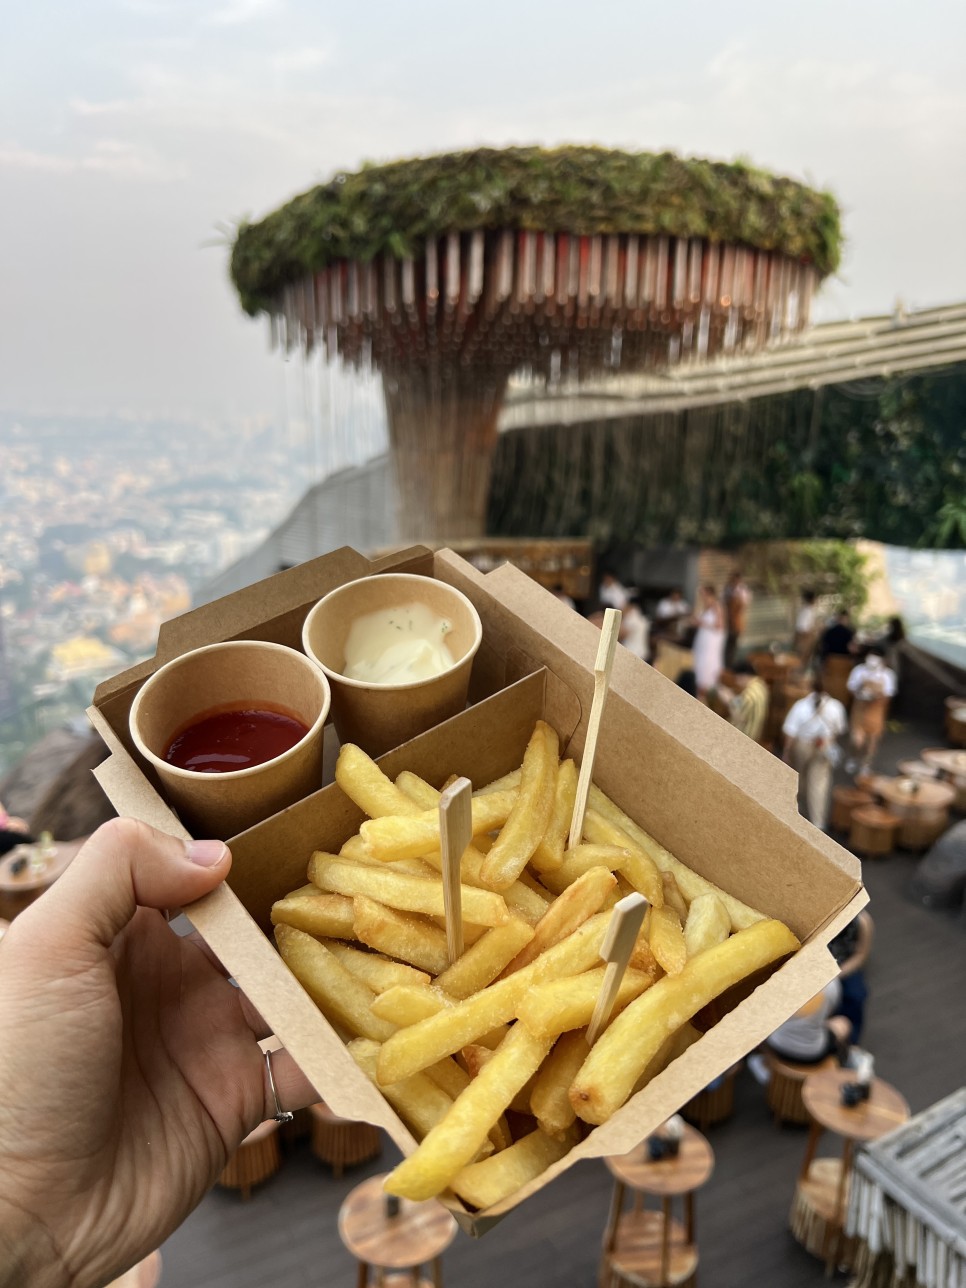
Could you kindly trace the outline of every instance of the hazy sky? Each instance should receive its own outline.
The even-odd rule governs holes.
[[[128,409],[198,413],[276,413],[280,402],[279,359],[268,355],[264,326],[241,315],[226,276],[226,248],[205,246],[238,216],[262,214],[339,168],[379,159],[480,144],[589,142],[731,159],[738,156],[833,189],[843,206],[848,244],[841,276],[826,286],[821,314],[831,317],[888,310],[899,295],[912,307],[966,299],[966,3],[950,0],[678,1],[607,0],[487,0],[486,4],[408,0],[339,4],[299,0],[0,0],[0,409]]]

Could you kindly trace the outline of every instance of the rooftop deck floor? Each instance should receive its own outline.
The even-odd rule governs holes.
[[[915,866],[915,857],[899,853],[864,865],[875,928],[866,1029],[861,1043],[876,1055],[876,1072],[904,1093],[915,1114],[963,1084],[966,1035],[966,919],[924,909],[908,900],[904,891]],[[336,1224],[340,1203],[360,1179],[392,1166],[396,1150],[388,1142],[382,1158],[335,1181],[302,1145],[285,1158],[280,1173],[243,1204],[234,1193],[215,1190],[164,1247],[163,1288],[314,1288],[355,1283],[355,1264],[339,1240]],[[806,1140],[805,1129],[773,1126],[761,1089],[746,1070],[739,1076],[735,1117],[708,1133],[716,1155],[715,1174],[696,1199],[701,1282],[708,1288],[730,1288],[752,1283],[774,1288],[816,1288],[826,1282],[821,1265],[798,1247],[787,1231],[787,1216]],[[601,1162],[581,1163],[525,1204],[479,1242],[459,1234],[444,1258],[444,1282],[454,1288],[593,1286],[610,1192],[609,1178]],[[940,745],[935,731],[907,731],[888,736],[877,762],[882,772],[927,745]],[[825,1136],[822,1153],[835,1152],[835,1141]]]

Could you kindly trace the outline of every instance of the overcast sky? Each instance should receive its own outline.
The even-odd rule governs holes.
[[[897,296],[916,307],[966,299],[966,4],[961,0],[866,0],[609,2],[605,0],[487,0],[487,4],[409,0],[340,4],[295,0],[8,0],[0,5],[0,409],[129,409],[197,414],[277,414],[281,389],[278,359],[268,355],[264,326],[241,315],[226,275],[226,247],[205,245],[241,215],[259,216],[337,169],[381,159],[481,144],[588,142],[752,161],[834,190],[843,207],[848,244],[840,276],[825,287],[821,315],[834,317],[889,310]]]

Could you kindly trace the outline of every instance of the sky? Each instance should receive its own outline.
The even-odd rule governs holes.
[[[740,157],[832,190],[842,204],[847,245],[841,272],[823,289],[818,316],[832,318],[890,311],[898,297],[911,309],[966,299],[966,9],[961,0],[846,0],[615,2],[604,0],[489,0],[484,6],[417,0],[338,5],[318,0],[7,0],[0,4],[0,411],[106,411],[227,417],[276,415],[284,381],[263,324],[242,316],[227,276],[228,241],[237,219],[258,217],[322,179],[363,162],[487,144],[584,142],[727,159]]]

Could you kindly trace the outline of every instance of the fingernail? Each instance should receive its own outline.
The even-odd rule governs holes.
[[[227,851],[225,843],[219,840],[196,840],[186,843],[187,858],[193,863],[203,867],[211,867],[217,865],[224,857]]]

